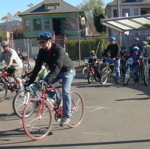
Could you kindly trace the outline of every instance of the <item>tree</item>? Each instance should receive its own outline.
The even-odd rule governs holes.
[[[82,10],[85,11],[86,16],[89,23],[87,24],[91,26],[91,29],[89,29],[94,31],[94,29],[92,29],[92,25],[98,32],[100,32],[102,31],[97,28],[99,28],[98,19],[99,19],[103,16],[104,12],[104,4],[102,0],[83,0],[83,4],[82,2],[78,7]],[[100,20],[99,21],[100,23]]]
[[[100,23],[102,21],[100,20],[104,18],[104,14],[100,12],[97,12],[97,9],[94,10],[93,18],[95,27],[97,31],[101,33],[102,32],[106,32],[106,27]]]
[[[1,23],[1,30],[5,31],[4,32],[8,31],[9,32],[13,32],[14,39],[22,38],[23,36],[23,34],[21,22],[21,17],[20,19],[19,14],[21,14],[20,10],[19,12],[18,10],[13,16],[11,13],[7,13],[7,15],[3,17],[2,17],[1,21],[2,19],[3,23]]]

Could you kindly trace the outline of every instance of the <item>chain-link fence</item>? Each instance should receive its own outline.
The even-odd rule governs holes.
[[[29,39],[18,39],[13,41],[12,47],[16,50],[20,50],[20,51],[23,55],[27,55],[29,58],[33,58],[33,57],[37,56],[38,52],[40,47],[37,40],[35,38],[31,38]],[[88,52],[85,52],[85,50],[88,51],[93,50],[97,51],[98,56],[100,54],[103,49],[104,51],[104,47],[103,45],[107,42],[107,38],[105,37],[99,36],[101,37],[93,37],[87,38],[83,40],[81,40],[81,50],[80,52],[82,60],[84,56],[85,57],[86,57]],[[132,32],[131,31],[129,35],[122,34],[121,39],[122,44],[121,47],[125,47],[129,48],[132,44],[132,42],[135,37],[139,37],[139,38],[141,41],[146,40],[146,37],[150,36],[150,31],[137,31],[135,35],[135,31]],[[77,46],[75,51],[72,50],[72,48],[68,50],[72,53],[76,52],[77,58],[78,57],[79,51],[79,46]],[[96,38],[102,39],[102,42],[104,43],[100,43],[100,45],[96,42],[95,41],[93,45],[93,40]],[[88,44],[85,43],[85,40],[91,40],[91,42],[88,42]],[[76,60],[78,60],[80,59],[76,58]],[[99,46],[99,50],[97,49],[98,47]],[[58,43],[60,42],[61,43],[59,40]],[[64,46],[63,44],[62,46]],[[66,48],[68,48],[67,46]],[[118,37],[119,39],[119,36]],[[57,41],[56,42],[57,44]]]
[[[13,44],[10,46],[16,50],[20,50],[20,51],[24,56],[28,56],[30,58],[36,57],[40,48],[40,47],[37,40],[35,38],[29,39],[20,39],[14,40]],[[90,37],[90,40],[89,38],[85,39],[84,38],[84,43],[82,39],[81,41],[81,46],[80,44],[81,52],[82,59],[84,56],[84,59],[87,55],[85,51],[86,50],[89,55],[89,51],[94,50],[98,53],[99,52],[98,50],[99,46],[97,42],[94,42],[92,41],[98,37]],[[72,49],[69,49],[69,51],[73,50],[72,53],[76,53],[77,56],[79,51],[79,47],[77,44],[77,46],[76,50]],[[85,44],[86,39],[87,40],[89,41],[88,44]],[[61,41],[56,41],[56,43],[58,43]],[[78,58],[75,59],[78,60]],[[60,45],[63,46],[65,45]],[[91,39],[91,43],[90,41]],[[78,40],[77,43],[78,44]],[[66,49],[66,46],[65,47]]]

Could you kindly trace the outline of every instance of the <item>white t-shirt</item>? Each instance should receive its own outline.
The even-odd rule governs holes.
[[[6,64],[10,64],[9,63],[11,56],[13,60],[12,66],[19,68],[22,68],[23,66],[22,62],[15,50],[10,48],[10,50],[8,51],[3,51],[1,54],[0,59],[0,63],[3,59],[6,63]]]

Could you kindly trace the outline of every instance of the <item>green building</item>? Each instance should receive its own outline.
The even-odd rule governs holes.
[[[79,35],[82,36],[86,35],[85,34],[85,16],[84,12],[73,6],[67,3],[62,0],[44,0],[44,1],[36,5],[25,11],[20,15],[18,15],[22,18],[23,24],[23,30],[24,38],[36,38],[42,31],[46,31],[51,32],[54,36],[55,40],[59,39],[63,40],[67,38],[68,39],[78,39]]]

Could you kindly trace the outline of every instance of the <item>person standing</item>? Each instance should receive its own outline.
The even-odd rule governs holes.
[[[38,53],[34,68],[29,81],[25,83],[27,86],[34,82],[44,62],[48,65],[50,71],[43,81],[49,82],[47,83],[50,84],[50,85],[61,79],[62,81],[62,91],[63,103],[64,111],[63,116],[60,122],[60,126],[62,126],[67,124],[70,122],[71,114],[71,98],[70,91],[72,82],[75,75],[75,72],[73,62],[66,53],[64,49],[60,46],[52,42],[52,34],[49,32],[42,32],[37,39],[38,40],[41,47]]]
[[[110,42],[110,43],[104,52],[103,56],[104,56],[108,57],[108,53],[110,54],[110,58],[113,60],[115,73],[115,79],[116,83],[119,83],[120,81],[120,48],[118,44],[116,42],[116,37],[112,36],[108,38]]]

